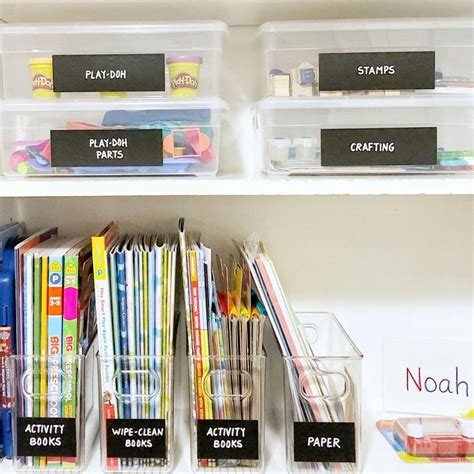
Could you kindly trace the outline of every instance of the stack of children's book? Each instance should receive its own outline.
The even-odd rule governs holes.
[[[80,419],[81,395],[77,390],[81,383],[79,371],[81,364],[76,356],[86,354],[94,338],[96,329],[92,259],[90,240],[85,238],[65,239],[57,237],[57,228],[51,228],[37,233],[25,239],[14,247],[15,269],[16,323],[17,356],[10,359],[11,378],[15,381],[11,391],[15,406],[15,420],[33,420],[39,418]],[[79,460],[73,457],[39,456],[20,457],[17,461],[28,467],[55,469],[55,467],[74,468]],[[18,438],[17,444],[22,445]]]
[[[246,264],[231,257],[229,267],[217,256],[212,258],[212,251],[201,242],[198,235],[185,233],[184,220],[180,220],[180,245],[183,283],[190,364],[191,392],[193,411],[195,422],[194,433],[198,432],[200,420],[263,420],[263,390],[264,370],[263,351],[263,332],[265,312],[252,287],[249,268]],[[198,466],[222,468],[238,466],[257,467],[261,460],[257,456],[246,459],[206,459],[197,449]],[[260,446],[262,437],[254,441]],[[260,430],[264,429],[261,422]]]
[[[117,224],[112,223],[92,239],[99,345],[103,423],[102,436],[103,467],[107,470],[143,469],[170,466],[172,461],[172,395],[174,342],[176,329],[175,314],[175,284],[177,245],[167,236],[137,234],[119,236]],[[122,456],[116,456],[107,437],[112,435],[110,429],[116,419],[125,420],[164,420],[166,449],[164,457],[130,457],[126,455],[127,441],[123,443]],[[152,441],[144,439],[144,443]]]

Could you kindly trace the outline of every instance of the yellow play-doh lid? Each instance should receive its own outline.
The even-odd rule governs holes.
[[[28,62],[29,65],[48,64],[52,64],[52,58],[31,58]]]

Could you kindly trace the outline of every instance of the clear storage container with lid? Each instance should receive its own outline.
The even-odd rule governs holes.
[[[439,173],[470,172],[474,171],[474,95],[466,96],[451,95],[434,97],[416,95],[397,97],[364,97],[316,98],[304,100],[289,100],[277,98],[268,98],[258,103],[257,125],[264,157],[264,170],[270,173],[283,174],[300,174]]]
[[[0,107],[2,120],[3,168],[5,175],[39,176],[62,175],[215,175],[218,169],[221,118],[227,104],[219,99],[195,99],[185,100],[157,99],[137,100],[123,99],[118,101],[99,100],[93,101],[4,101]]]
[[[399,95],[402,90],[443,93],[465,91],[474,87],[474,61],[473,20],[465,18],[445,18],[441,19],[369,19],[274,22],[264,24],[258,31],[262,53],[263,96],[298,97],[351,94],[374,95]]]
[[[194,22],[124,23],[17,24],[1,26],[0,31],[2,48],[4,99],[47,99],[147,97],[183,96],[188,97],[210,97],[219,95],[223,35],[228,29],[224,23],[217,21],[198,21]]]

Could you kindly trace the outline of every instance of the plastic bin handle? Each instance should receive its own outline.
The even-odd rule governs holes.
[[[20,381],[21,392],[24,397],[31,400],[38,399],[45,396],[43,393],[34,391],[34,376],[39,377],[42,375],[48,378],[48,387],[50,383],[50,377],[56,373],[58,378],[57,387],[69,387],[70,376],[61,368],[62,363],[64,363],[64,359],[57,357],[58,363],[58,367],[56,371],[51,371],[51,362],[56,358],[50,355],[45,363],[47,367],[45,371],[41,363],[35,362],[26,362],[26,366],[36,365],[36,364],[41,366],[37,369],[33,368],[26,368],[23,372]],[[56,400],[61,401],[70,393],[66,390],[62,390],[57,394],[47,393],[47,398],[53,398]],[[62,382],[58,381],[62,377]]]
[[[304,335],[307,343],[311,346],[312,346],[318,342],[320,329],[317,325],[308,323],[303,323],[305,324],[299,324],[299,326],[303,328],[305,331]],[[311,333],[314,334],[314,338],[309,338],[308,329],[311,330]]]
[[[131,369],[122,369],[115,372],[112,379],[113,393],[116,399],[121,400],[142,400],[149,401],[161,396],[161,376],[153,369]],[[132,394],[119,393],[116,388],[119,385],[115,382],[118,378],[123,376],[125,374],[129,376],[142,377],[148,376],[152,378],[154,382],[153,384],[154,388],[150,393]]]
[[[308,401],[316,400],[323,400],[333,402],[343,402],[350,396],[352,391],[350,378],[344,373],[337,371],[327,371],[314,368],[315,369],[305,369],[311,373],[300,374],[299,379],[299,392],[302,397]],[[330,385],[326,383],[322,378],[339,377],[343,378],[344,384],[344,390],[339,394],[336,393],[332,394]],[[309,393],[307,388],[312,386],[315,387],[315,391],[320,393]]]
[[[236,398],[245,400],[252,395],[252,376],[245,370],[212,369],[203,377],[202,383],[204,394],[210,399],[232,399]],[[211,385],[210,377],[220,377],[224,382],[224,377],[228,377],[229,385],[230,385],[235,377],[241,377],[240,383],[247,386],[247,390],[240,394],[214,394],[210,392],[209,388]]]

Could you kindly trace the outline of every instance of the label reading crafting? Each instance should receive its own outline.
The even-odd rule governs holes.
[[[382,52],[360,53],[319,53],[319,91],[360,90],[392,90],[421,89],[435,89],[435,52]]]
[[[76,442],[76,418],[50,418],[28,417],[17,417],[17,457],[26,456],[76,457],[77,453]]]
[[[254,420],[198,420],[197,429],[197,443],[198,459],[234,459],[259,460],[259,448],[258,421]]]
[[[298,422],[294,422],[294,462],[341,462],[356,463],[356,458],[355,423]]]
[[[103,55],[52,55],[53,64],[54,92],[132,92],[165,91],[165,54],[105,54]]]
[[[162,459],[166,457],[166,439],[165,420],[161,419],[108,419],[106,429],[107,443],[107,458],[147,458]]]
[[[129,130],[51,130],[51,167],[83,167],[87,168],[96,167],[163,166],[163,148],[162,129],[131,129]]]
[[[419,127],[417,128],[376,128],[354,129],[321,129],[321,166],[424,166],[437,164],[437,127]]]

